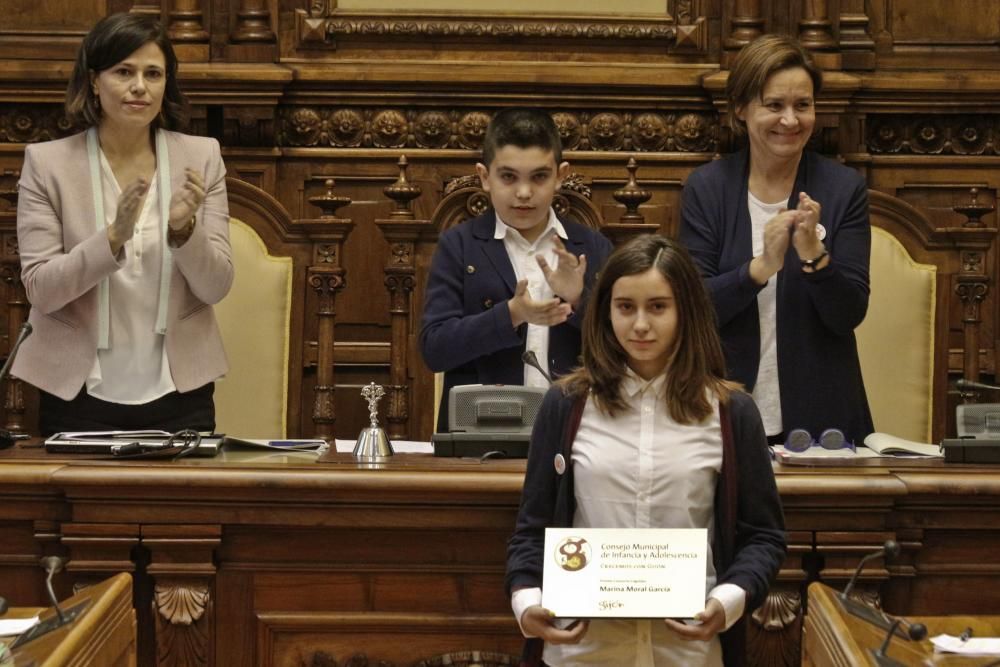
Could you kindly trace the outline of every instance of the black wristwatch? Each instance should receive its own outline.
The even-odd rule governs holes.
[[[819,263],[826,257],[828,256],[828,252],[824,249],[819,256],[809,260],[800,260],[800,262],[802,269],[811,269],[810,273],[811,272],[815,272]]]

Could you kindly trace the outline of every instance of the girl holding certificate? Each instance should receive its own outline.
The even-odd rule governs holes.
[[[750,396],[724,379],[725,364],[709,296],[687,252],[677,243],[661,236],[645,235],[634,239],[611,254],[599,277],[583,326],[583,367],[559,382],[548,392],[535,422],[520,511],[509,547],[506,582],[516,617],[526,638],[526,664],[571,665],[741,665],[744,658],[744,627],[740,619],[762,603],[785,555],[784,519],[759,414]],[[709,536],[705,607],[690,624],[674,620],[593,619],[565,627],[540,604],[546,527],[707,529]]]

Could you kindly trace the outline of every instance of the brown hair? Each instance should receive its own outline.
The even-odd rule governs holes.
[[[91,72],[99,73],[121,62],[138,49],[150,42],[155,43],[164,54],[166,83],[161,111],[152,124],[153,129],[160,127],[171,130],[180,129],[187,120],[188,102],[178,86],[176,77],[178,62],[165,28],[159,21],[147,15],[124,13],[117,13],[102,19],[86,35],[80,47],[66,93],[65,110],[67,118],[73,125],[89,127],[100,124],[101,109],[91,90]]]
[[[725,362],[716,326],[714,307],[702,280],[687,251],[676,241],[660,235],[647,234],[636,237],[614,251],[603,267],[589,302],[582,327],[582,367],[559,381],[571,395],[592,392],[600,409],[613,416],[627,407],[621,392],[621,383],[628,356],[616,338],[610,319],[613,286],[619,278],[643,273],[652,268],[658,270],[672,287],[678,315],[676,338],[667,369],[666,402],[669,415],[680,424],[698,423],[708,417],[713,409],[706,394],[710,390],[724,403],[736,385],[725,381]]]
[[[815,63],[810,53],[796,39],[787,36],[771,34],[760,36],[741,50],[729,75],[726,86],[726,95],[728,102],[728,118],[731,126],[738,135],[746,134],[746,124],[736,116],[737,111],[744,108],[755,99],[761,99],[768,78],[780,71],[793,68],[802,68],[807,72],[813,83],[813,95],[818,96],[822,86],[822,71]]]
[[[496,152],[505,146],[512,145],[522,149],[539,148],[547,152],[552,151],[557,167],[562,161],[562,147],[559,132],[550,114],[540,109],[528,109],[514,108],[500,111],[491,120],[485,133],[482,150],[484,163],[487,168],[491,168]]]

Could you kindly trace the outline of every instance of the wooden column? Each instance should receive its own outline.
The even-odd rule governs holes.
[[[208,62],[209,58],[209,35],[205,28],[204,14],[201,0],[174,0],[173,7],[168,14],[168,33],[180,61]]]
[[[204,667],[225,664],[225,655],[217,661],[214,654],[215,640],[214,598],[215,578],[214,551],[221,544],[222,534],[221,525],[142,525],[142,543],[149,551],[151,558],[146,572],[153,578],[152,611],[154,619],[156,651],[156,667]]]
[[[410,403],[410,339],[416,327],[412,314],[412,293],[415,287],[416,244],[420,237],[432,228],[430,220],[417,220],[412,210],[411,202],[421,195],[421,188],[409,182],[407,176],[407,160],[404,154],[398,161],[399,175],[397,181],[383,189],[386,196],[394,201],[395,207],[388,219],[376,219],[376,224],[389,244],[390,252],[385,265],[385,284],[390,296],[391,349],[390,356],[390,383],[388,387],[388,433],[391,439],[411,439],[409,407]]]
[[[272,42],[276,39],[270,25],[270,14],[266,0],[240,0],[235,28],[231,36],[232,42]]]
[[[723,67],[729,69],[737,53],[747,44],[763,33],[765,24],[761,9],[761,0],[735,0],[733,4],[733,12],[731,20],[731,30],[723,42],[724,53],[723,58]]]
[[[314,436],[332,441],[335,437],[334,370],[334,335],[336,294],[345,286],[345,271],[341,264],[343,245],[354,224],[351,220],[336,217],[336,209],[351,203],[351,198],[333,195],[334,179],[325,181],[326,191],[323,195],[309,198],[310,203],[322,209],[323,213],[319,219],[297,220],[295,226],[302,229],[313,242],[313,264],[307,268],[307,280],[319,299],[316,312],[317,324],[317,368],[313,410]]]
[[[970,188],[970,203],[953,206],[954,210],[968,219],[960,230],[949,230],[959,249],[961,270],[956,280],[955,291],[962,305],[963,347],[964,352],[962,376],[967,380],[978,381],[980,376],[980,327],[982,322],[981,307],[990,289],[990,278],[986,266],[986,259],[997,229],[986,227],[981,218],[985,215],[993,212],[995,207],[979,201],[979,188]]]
[[[839,32],[840,36],[840,47],[843,70],[873,70],[876,64],[875,47],[874,41],[869,33],[870,19],[866,12],[866,0],[840,0]]]
[[[833,38],[832,25],[829,14],[829,0],[802,0],[802,19],[799,25],[799,39],[804,46],[812,51],[817,64],[822,68],[829,70],[841,68],[841,60],[837,43]]]

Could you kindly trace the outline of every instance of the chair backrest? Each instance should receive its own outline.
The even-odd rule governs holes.
[[[866,319],[856,331],[862,372],[876,430],[919,442],[931,442],[933,416],[937,265],[917,263],[903,244],[887,227],[900,232],[901,226],[892,224],[892,218],[902,213],[922,214],[900,201],[883,194],[871,192],[872,240],[870,274],[871,292]]]
[[[292,295],[293,263],[292,258],[271,256],[259,235],[247,224],[237,219],[231,219],[230,232],[235,274],[231,291],[215,309],[230,366],[228,374],[216,384],[215,402],[218,432],[261,438],[283,438],[287,432],[288,365]]]

